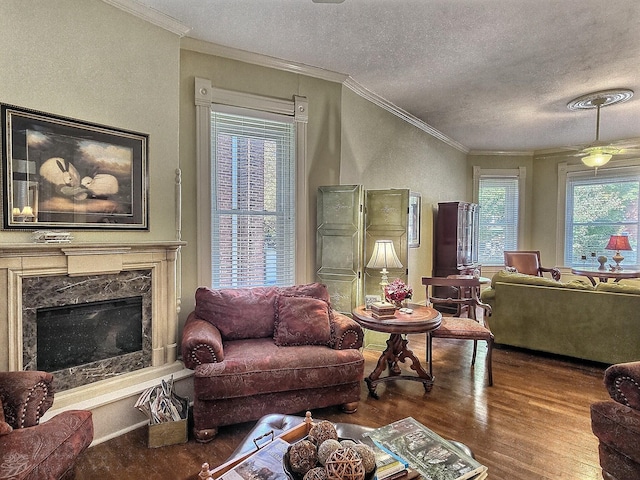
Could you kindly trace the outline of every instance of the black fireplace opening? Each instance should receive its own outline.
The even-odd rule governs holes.
[[[123,298],[43,308],[38,308],[36,314],[37,342],[37,369],[51,372],[117,357],[142,350],[142,308],[143,300],[141,296]]]

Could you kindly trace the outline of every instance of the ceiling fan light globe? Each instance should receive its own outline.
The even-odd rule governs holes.
[[[612,157],[612,155],[607,153],[599,152],[593,152],[586,156],[581,159],[584,164],[589,167],[600,167],[608,163]]]

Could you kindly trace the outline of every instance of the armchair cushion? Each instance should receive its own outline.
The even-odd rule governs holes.
[[[218,328],[224,340],[235,340],[251,338],[263,338],[272,337],[274,332],[274,307],[276,296],[276,290],[268,287],[258,287],[250,289],[219,289],[213,290],[206,287],[199,287],[196,292],[195,297],[196,301],[195,312],[198,317],[206,320]]]
[[[5,435],[11,432],[13,429],[5,420],[4,414],[4,410],[2,404],[2,400],[0,397],[0,436]]]
[[[330,308],[326,301],[315,298],[279,295],[276,300],[275,332],[274,337],[275,344],[279,346],[308,345],[328,345],[331,339]]]

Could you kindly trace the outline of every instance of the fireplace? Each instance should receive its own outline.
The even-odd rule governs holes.
[[[151,271],[126,271],[115,274],[71,277],[65,276],[44,276],[24,278],[22,283],[23,325],[23,361],[25,369],[37,369],[54,373],[56,391],[62,391],[147,367],[151,365]]]
[[[133,405],[143,390],[173,377],[181,395],[190,397],[192,373],[178,359],[178,314],[180,310],[181,286],[178,282],[177,263],[183,242],[150,240],[145,242],[118,244],[100,242],[55,244],[23,243],[0,243],[0,364],[0,371],[34,370],[38,368],[38,310],[62,308],[138,298],[142,301],[137,320],[140,326],[141,349],[127,341],[118,355],[89,361],[80,365],[52,365],[56,390],[54,405],[44,416],[44,420],[68,409],[89,409],[93,412],[94,442],[100,442],[144,425],[147,421]],[[112,330],[107,341],[117,334]],[[121,344],[122,340],[109,345]]]
[[[142,296],[125,298],[54,307],[38,308],[36,313],[37,327],[37,369],[52,372],[142,351]]]

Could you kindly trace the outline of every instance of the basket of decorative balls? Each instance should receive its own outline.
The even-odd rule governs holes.
[[[284,469],[290,480],[374,480],[376,467],[374,450],[367,445],[348,439],[339,439],[334,424],[328,421],[321,421],[312,425],[307,436],[303,439],[291,445],[284,456],[283,463]]]

